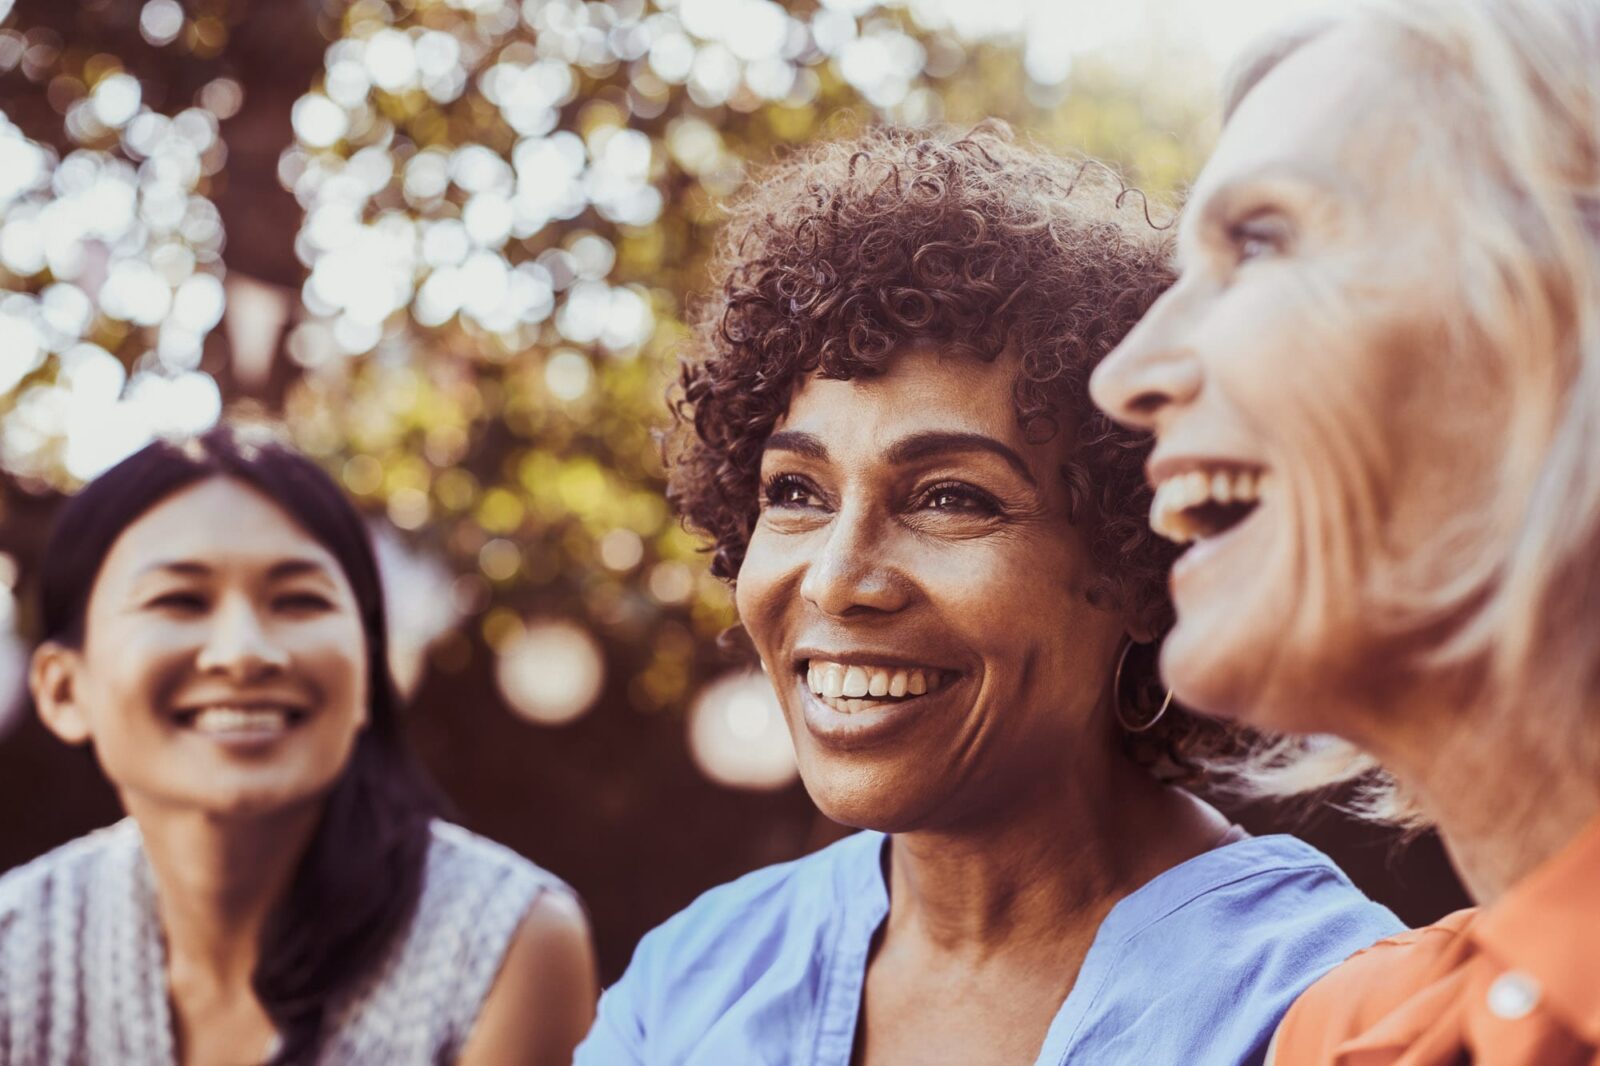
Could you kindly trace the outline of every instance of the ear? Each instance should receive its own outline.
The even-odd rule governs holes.
[[[92,738],[92,732],[87,716],[75,697],[81,658],[79,651],[55,642],[46,642],[35,651],[30,662],[29,684],[36,708],[43,723],[64,742],[75,745],[86,743]]]

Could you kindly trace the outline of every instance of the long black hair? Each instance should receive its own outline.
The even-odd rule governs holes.
[[[285,895],[265,926],[252,988],[281,1036],[272,1066],[308,1062],[316,1057],[328,1003],[369,973],[413,914],[420,889],[437,795],[406,751],[398,723],[399,699],[388,665],[385,604],[372,542],[360,515],[331,478],[313,462],[264,429],[221,426],[196,437],[152,443],[96,478],[65,504],[54,526],[38,575],[43,639],[76,646],[83,641],[87,606],[104,559],[122,532],[158,503],[183,488],[215,476],[235,479],[266,495],[336,558],[352,588],[365,633],[369,664],[369,716],[348,763],[327,797],[324,813]]]

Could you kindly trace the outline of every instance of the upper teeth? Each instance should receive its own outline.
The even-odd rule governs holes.
[[[1202,535],[1204,529],[1187,511],[1205,504],[1255,503],[1270,493],[1271,475],[1241,470],[1221,470],[1210,472],[1195,470],[1167,478],[1156,489],[1150,511],[1150,526],[1158,534],[1177,543],[1189,543]]]
[[[939,670],[849,665],[813,659],[808,665],[807,674],[808,685],[814,694],[831,699],[847,699],[918,696],[938,688],[940,681]]]
[[[204,708],[197,712],[193,720],[193,727],[200,732],[214,734],[280,729],[286,727],[290,713],[287,708],[248,708],[215,706]]]

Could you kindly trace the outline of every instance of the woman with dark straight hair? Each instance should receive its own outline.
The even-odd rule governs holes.
[[[404,749],[387,655],[384,599],[372,546],[360,516],[324,471],[264,430],[221,427],[189,440],[154,442],[101,476],[64,506],[38,575],[43,639],[33,658],[30,685],[42,721],[67,743],[90,745],[130,816],[0,877],[0,1061],[11,1066],[65,1063],[565,1063],[591,1017],[595,979],[586,923],[574,896],[559,880],[508,850],[437,819],[434,793]]]

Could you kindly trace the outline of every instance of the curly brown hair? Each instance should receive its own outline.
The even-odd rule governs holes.
[[[1061,473],[1068,489],[1069,521],[1083,532],[1098,574],[1089,599],[1155,634],[1165,632],[1173,618],[1165,580],[1176,549],[1152,533],[1147,522],[1150,493],[1143,470],[1150,439],[1112,423],[1088,401],[1088,376],[1170,283],[1169,241],[1108,167],[1020,146],[1004,124],[990,122],[963,134],[883,129],[850,141],[812,146],[751,180],[731,208],[711,269],[721,288],[693,314],[694,346],[683,362],[674,406],[678,428],[668,447],[669,497],[690,527],[712,538],[713,574],[735,581],[758,517],[759,470],[764,444],[800,381],[810,375],[846,380],[882,373],[897,351],[928,339],[987,361],[1011,350],[1021,354],[1014,394],[1018,422],[1032,441],[1072,435]],[[1174,710],[1130,749],[1142,762],[1191,776],[1227,743],[1223,727]],[[1155,685],[1153,657],[1145,657],[1136,684]]]

